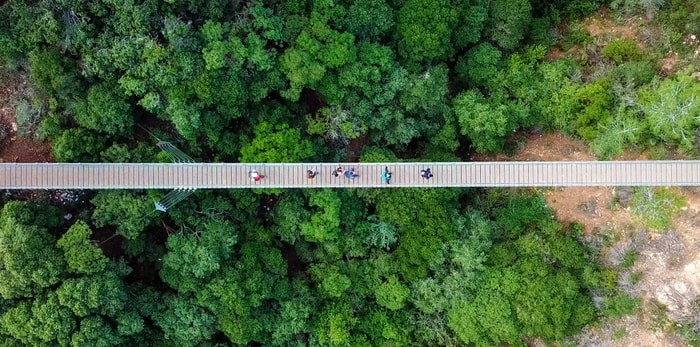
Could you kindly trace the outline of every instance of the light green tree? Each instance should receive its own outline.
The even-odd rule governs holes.
[[[99,272],[105,269],[109,261],[102,252],[90,239],[92,231],[86,223],[82,221],[78,221],[68,229],[68,231],[57,241],[57,245],[63,252],[69,268],[73,271],[87,274]]]
[[[92,219],[96,227],[102,227],[108,225],[116,226],[117,233],[128,239],[133,239],[149,225],[154,221],[155,217],[153,210],[153,203],[143,197],[136,196],[130,193],[113,191],[104,191],[97,194],[90,202],[96,207],[92,214]]]
[[[79,124],[89,129],[103,132],[113,135],[125,135],[130,131],[134,124],[133,118],[131,114],[131,107],[119,90],[116,86],[103,83],[91,87],[88,91],[86,104],[82,107],[76,107],[74,117]]]
[[[112,271],[107,271],[98,274],[65,280],[56,291],[57,296],[62,306],[70,308],[76,316],[83,317],[93,314],[101,314],[107,316],[113,316],[123,309],[127,303],[128,295],[126,288],[122,280],[117,274]]]
[[[387,280],[381,283],[375,290],[375,297],[378,304],[391,310],[398,310],[404,307],[407,298],[409,294],[409,290],[406,286],[399,282],[398,278],[395,276],[390,276]]]
[[[234,226],[229,222],[221,220],[210,220],[192,233],[181,233],[170,236],[167,241],[167,252],[163,258],[163,266],[160,273],[162,279],[172,287],[182,292],[196,291],[203,282],[220,269],[222,262],[229,258],[232,252],[232,246],[237,242],[237,236]]]
[[[478,152],[496,151],[500,149],[503,143],[505,135],[508,134],[509,123],[507,114],[504,105],[490,106],[477,91],[468,91],[457,96],[454,101],[454,112],[457,118],[462,134],[467,135]]]
[[[66,270],[66,265],[61,251],[56,248],[56,239],[44,229],[31,225],[23,225],[11,220],[0,222],[0,295],[6,299],[26,297],[30,297],[40,293],[46,288],[54,285],[60,282]]]
[[[311,144],[308,140],[302,139],[300,130],[291,128],[285,124],[274,126],[267,122],[261,122],[254,128],[255,136],[250,143],[243,146],[240,158],[241,162],[269,163],[290,162],[301,162],[314,155]]]
[[[155,316],[155,323],[163,330],[165,338],[171,343],[182,346],[195,346],[209,340],[214,332],[214,318],[211,314],[191,300],[185,297],[176,296],[174,297],[167,297],[165,303],[166,309],[161,313]]]

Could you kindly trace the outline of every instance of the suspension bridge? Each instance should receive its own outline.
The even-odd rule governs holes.
[[[378,163],[200,163],[187,162],[167,163],[23,163],[0,164],[0,189],[174,189],[178,190],[256,188],[382,188],[405,187],[551,187],[574,186],[700,186],[700,161],[582,161],[550,162],[412,162]],[[354,168],[359,176],[352,180],[340,174],[337,178],[331,173],[339,166],[346,169]],[[381,172],[386,168],[393,174],[389,185],[381,179]],[[258,182],[252,181],[248,174],[253,169],[265,177]],[[420,175],[420,170],[430,168],[434,177],[426,179]],[[307,170],[316,170],[319,174],[314,178],[307,178]]]

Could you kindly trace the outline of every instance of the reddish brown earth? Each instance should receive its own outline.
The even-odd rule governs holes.
[[[27,84],[26,77],[18,73],[2,73],[0,76],[0,126],[6,134],[5,138],[0,141],[0,162],[10,163],[15,162],[19,163],[36,162],[53,162],[50,144],[46,142],[38,142],[31,137],[21,137],[17,134],[14,107],[14,101],[27,89]]]

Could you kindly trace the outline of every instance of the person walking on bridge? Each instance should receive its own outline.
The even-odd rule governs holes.
[[[433,177],[433,175],[430,168],[427,168],[420,171],[421,175],[421,177],[426,178],[424,179],[429,179]]]
[[[261,181],[265,176],[258,173],[257,170],[252,170],[248,172],[249,179],[250,177],[252,181],[256,183]]]
[[[348,169],[350,170],[345,171],[344,176],[349,179],[352,180],[353,180],[357,177],[359,177],[359,175],[355,169],[353,168]]]
[[[390,184],[390,181],[392,177],[392,171],[391,173],[386,165],[385,167],[381,174],[381,179],[388,184]]]

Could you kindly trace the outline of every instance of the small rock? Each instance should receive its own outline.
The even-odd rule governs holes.
[[[632,199],[632,188],[630,187],[621,187],[615,190],[617,200],[621,207],[625,208],[629,207],[630,204]]]
[[[543,131],[542,127],[538,126],[533,126],[528,129],[528,133],[531,135],[541,135]]]

